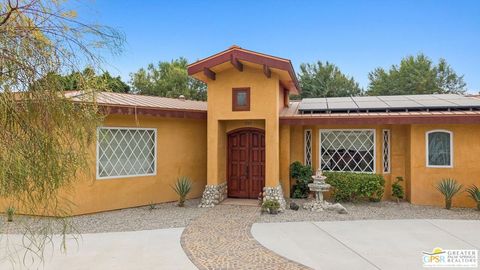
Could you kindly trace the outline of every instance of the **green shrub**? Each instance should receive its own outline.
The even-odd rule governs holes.
[[[175,190],[174,191],[179,195],[178,207],[183,207],[185,202],[186,197],[191,190],[192,186],[192,183],[188,177],[183,176],[179,178],[178,177],[177,181],[174,186],[171,187]]]
[[[480,212],[480,189],[475,185],[473,185],[466,189],[466,191],[472,199],[476,202],[477,206],[477,210],[479,210]]]
[[[262,210],[267,211],[272,214],[276,214],[278,211],[280,207],[280,203],[276,200],[273,200],[269,199],[271,200],[266,200],[262,205]]]
[[[294,161],[290,166],[290,174],[291,178],[295,179],[296,181],[292,188],[292,192],[291,196],[294,198],[306,198],[309,192],[308,183],[311,183],[313,181],[312,176],[313,172],[311,167],[303,164],[298,161]]]
[[[404,189],[402,185],[399,183],[403,181],[403,177],[399,176],[395,178],[397,179],[392,185],[392,197],[396,198],[397,202],[401,199],[404,199]]]
[[[326,182],[332,186],[332,196],[335,201],[353,201],[362,200],[379,201],[383,198],[385,181],[382,175],[362,173],[342,172],[326,172],[325,175],[327,177]]]
[[[450,209],[452,204],[452,198],[462,189],[462,185],[458,183],[455,179],[447,178],[446,179],[442,179],[436,186],[437,190],[443,194],[445,199],[445,207],[446,209]]]

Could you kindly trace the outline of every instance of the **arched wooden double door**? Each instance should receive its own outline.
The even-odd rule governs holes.
[[[239,129],[228,133],[227,170],[228,197],[257,199],[265,184],[265,135],[263,130],[250,128],[248,129]]]

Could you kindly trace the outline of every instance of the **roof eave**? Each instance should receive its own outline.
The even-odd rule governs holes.
[[[301,116],[280,116],[280,124],[291,125],[368,125],[391,124],[471,124],[480,124],[480,114],[439,114],[437,115],[395,115],[387,116],[389,115],[361,116],[333,116],[323,117],[307,116],[309,117]]]
[[[292,64],[290,60],[256,52],[248,50],[235,46],[206,58],[197,61],[187,66],[188,74],[191,76],[203,71],[205,67],[209,69],[213,67],[229,61],[233,58],[238,60],[245,61],[257,64],[266,65],[271,68],[274,68],[284,70],[288,72],[292,81],[292,87],[288,90],[294,94],[299,94],[301,91],[297,77]]]

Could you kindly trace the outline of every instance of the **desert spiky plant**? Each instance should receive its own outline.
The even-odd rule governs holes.
[[[183,207],[185,202],[186,197],[191,190],[192,186],[192,182],[191,181],[188,177],[183,176],[179,178],[178,177],[177,181],[174,186],[171,187],[175,190],[174,191],[179,195],[178,207]]]
[[[445,199],[445,208],[447,209],[451,209],[452,202],[452,198],[461,190],[463,186],[460,184],[454,179],[450,178],[445,178],[447,179],[442,179],[436,186],[437,190],[444,195]]]
[[[479,210],[480,212],[480,189],[475,185],[473,185],[466,189],[466,191],[472,199],[476,202],[477,206],[477,210]]]

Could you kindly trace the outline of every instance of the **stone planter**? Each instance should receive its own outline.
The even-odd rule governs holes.
[[[204,208],[213,207],[218,204],[222,201],[227,197],[227,184],[226,182],[218,185],[208,185],[206,186],[202,196],[201,202],[198,207]]]
[[[286,203],[281,185],[279,185],[275,187],[264,187],[263,190],[263,202],[267,201],[268,200],[274,200],[279,202],[280,206],[280,207],[277,212],[283,212],[286,208]]]

